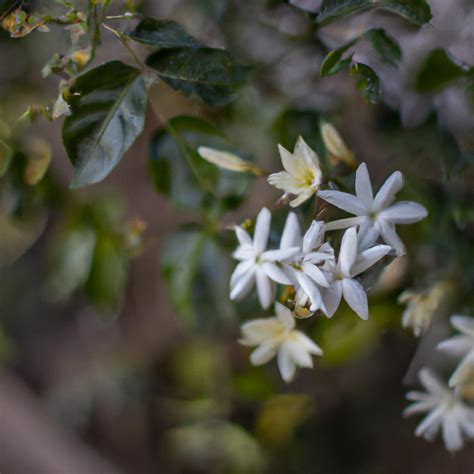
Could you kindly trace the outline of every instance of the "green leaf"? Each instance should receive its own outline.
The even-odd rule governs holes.
[[[147,89],[139,70],[118,61],[111,61],[85,73],[77,78],[71,90],[71,115],[66,118],[63,127],[63,141],[68,155],[76,170],[71,187],[76,188],[98,182],[105,178],[118,163],[143,129],[147,98]]]
[[[397,66],[402,57],[402,52],[397,42],[382,29],[370,29],[364,35],[370,42],[377,53],[381,61],[393,66]]]
[[[382,92],[382,86],[380,80],[374,71],[367,65],[360,63],[356,63],[351,67],[350,74],[356,76],[356,84],[358,88],[362,93],[367,101],[370,103],[376,103],[380,100]]]
[[[227,254],[221,250],[214,238],[203,232],[195,229],[183,229],[171,236],[163,249],[161,266],[163,275],[167,283],[172,303],[175,309],[184,319],[187,324],[207,329],[212,328],[218,320],[228,319],[234,314],[228,298],[228,288],[230,272]]]
[[[86,292],[92,303],[104,312],[108,312],[115,313],[118,309],[124,298],[128,272],[128,257],[124,251],[120,241],[113,235],[98,233],[89,277],[85,286]]]
[[[316,21],[320,24],[325,24],[345,16],[365,10],[370,9],[379,8],[393,12],[402,16],[414,24],[419,25],[429,22],[432,17],[430,8],[426,0],[395,0],[397,1],[384,0],[323,0],[320,12]]]
[[[0,139],[0,178],[4,176],[7,172],[14,154],[14,153],[10,146],[4,141]]]
[[[158,51],[149,56],[146,61],[147,65],[156,71],[159,77],[174,89],[182,92],[186,95],[195,94],[211,106],[223,106],[235,100],[239,89],[244,83],[246,79],[248,68],[239,65],[227,51],[219,49],[207,48],[172,48]]]
[[[169,20],[165,20],[150,18],[145,18],[138,24],[132,32],[126,36],[137,42],[162,49],[176,48],[181,47],[195,47],[199,45],[194,38],[187,34],[177,22]]]
[[[434,49],[426,58],[416,78],[415,87],[419,92],[432,93],[438,92],[458,79],[465,77],[469,74],[469,68],[460,62],[445,50],[441,49]]]
[[[352,56],[345,59],[341,59],[344,53],[352,46],[357,42],[359,38],[356,38],[344,44],[344,45],[339,48],[330,52],[326,57],[321,65],[320,69],[320,73],[321,77],[331,76],[339,72],[350,65]]]
[[[221,150],[234,152],[228,141],[212,124],[198,118],[185,116],[180,116],[169,121],[166,130],[160,131],[155,135],[152,141],[149,168],[151,176],[157,190],[172,200],[176,206],[199,211],[213,199],[221,200],[222,208],[231,208],[239,204],[247,189],[252,177],[245,173],[237,173],[219,168],[204,160],[197,152],[198,146],[206,146]]]

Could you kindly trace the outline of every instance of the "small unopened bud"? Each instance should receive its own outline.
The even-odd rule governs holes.
[[[352,168],[356,166],[356,162],[352,153],[348,148],[337,131],[334,126],[329,123],[325,122],[321,126],[321,132],[324,143],[331,156],[330,157],[331,161],[336,165],[338,161],[342,161]]]
[[[247,161],[232,153],[201,146],[198,150],[199,155],[207,161],[221,168],[237,172],[249,172],[257,176],[261,176],[265,174],[264,170],[254,164]]]

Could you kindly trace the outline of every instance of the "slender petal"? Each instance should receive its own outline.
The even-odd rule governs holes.
[[[384,220],[379,220],[380,231],[381,235],[385,243],[391,246],[394,250],[396,255],[399,256],[403,255],[406,253],[404,244],[399,237],[396,232],[393,224]]]
[[[319,285],[323,287],[327,287],[330,285],[329,284],[323,272],[315,265],[308,263],[304,262],[302,265],[303,270],[306,275],[307,275]]]
[[[280,241],[280,249],[284,249],[292,247],[297,247],[301,245],[301,240],[302,240],[300,227],[296,213],[290,212],[287,217]]]
[[[344,298],[348,304],[356,313],[361,319],[368,320],[368,305],[367,296],[362,286],[355,280],[346,278],[342,280],[342,290]]]
[[[241,327],[242,337],[239,342],[244,345],[248,345],[253,346],[262,344],[266,341],[278,338],[282,335],[282,328],[278,318],[261,318],[244,323]]]
[[[419,378],[422,384],[429,392],[438,396],[442,396],[446,394],[447,388],[445,385],[433,371],[427,368],[424,368],[419,371]]]
[[[241,246],[253,246],[253,242],[247,231],[246,231],[241,227],[239,226],[235,226],[234,230],[235,230],[237,238]]]
[[[303,238],[303,253],[308,253],[315,248],[318,243],[320,243],[321,238],[321,234],[324,228],[324,222],[312,221],[311,225],[305,234]]]
[[[261,306],[265,309],[269,308],[274,299],[275,285],[267,276],[261,268],[257,267],[255,277],[256,275],[256,281],[257,291],[259,299]]]
[[[300,331],[295,331],[294,335],[299,344],[303,347],[310,353],[316,355],[323,355],[323,352],[321,348],[312,340]]]
[[[279,144],[278,146],[280,155],[284,169],[291,175],[296,178],[300,180],[304,180],[306,175],[306,167],[303,159],[291,153]]]
[[[362,203],[363,202],[367,209],[372,208],[373,204],[373,194],[372,187],[366,164],[362,163],[358,168],[356,174],[355,186],[357,198],[358,197]]]
[[[256,366],[265,364],[274,357],[277,353],[278,348],[278,344],[272,341],[270,341],[259,346],[251,353],[250,358],[251,363]]]
[[[257,216],[254,233],[254,238],[253,243],[255,252],[260,253],[264,251],[267,246],[270,228],[271,217],[271,213],[267,208],[263,207]]]
[[[366,250],[361,253],[357,258],[352,268],[351,273],[352,276],[356,276],[365,271],[376,263],[391,251],[391,247],[387,245],[378,245]]]
[[[234,279],[234,284],[231,288],[230,297],[231,300],[238,300],[246,296],[250,291],[255,281],[255,271],[253,267],[251,270],[241,276],[237,279]]]
[[[417,414],[423,413],[431,410],[435,405],[433,402],[429,401],[420,401],[422,402],[417,402],[412,404],[406,408],[403,412],[403,416],[408,417]]]
[[[310,189],[304,189],[306,190],[300,192],[297,198],[296,198],[289,203],[292,208],[298,207],[300,205],[304,202],[308,200],[314,194],[314,190]]]
[[[378,192],[375,197],[374,202],[374,210],[378,211],[386,207],[391,204],[395,198],[396,193],[403,187],[403,175],[398,171],[396,171],[387,179]]]
[[[252,272],[253,262],[250,260],[246,260],[244,261],[239,263],[234,270],[231,276],[230,283],[231,288],[233,288],[237,282],[239,280],[243,277],[249,272]]]
[[[281,171],[281,172],[270,174],[267,179],[268,183],[276,187],[277,188],[293,194],[298,194],[302,192],[301,182],[297,179],[285,171]]]
[[[285,285],[291,285],[292,283],[291,281],[282,269],[272,262],[263,262],[261,267],[264,272],[269,278],[277,283]]]
[[[461,332],[474,338],[474,318],[469,316],[456,315],[451,316],[450,321],[453,327]]]
[[[299,247],[292,247],[290,248],[270,250],[262,253],[261,257],[263,261],[278,261],[282,262],[292,258],[300,251]]]
[[[337,310],[340,304],[342,296],[342,286],[341,281],[335,281],[327,288],[321,288],[320,290],[323,301],[326,309],[325,313],[328,318],[331,318]]]
[[[295,326],[295,319],[291,311],[287,307],[277,301],[275,304],[275,310],[277,317],[280,322],[287,330],[292,330]]]
[[[437,345],[437,349],[457,357],[461,357],[462,356],[474,349],[474,339],[461,335],[457,335],[450,338],[441,342]]]
[[[454,372],[451,376],[449,380],[449,386],[452,387],[463,383],[467,381],[474,373],[474,348],[467,356],[463,358]]]
[[[329,231],[343,229],[362,224],[368,220],[365,216],[358,216],[356,217],[348,218],[336,220],[325,224],[325,230]]]
[[[292,337],[287,339],[282,345],[280,351],[282,352],[286,352],[288,355],[294,362],[298,366],[308,368],[312,368],[313,364],[311,356],[306,350],[304,346],[297,340],[297,331],[292,336]]]
[[[319,181],[318,186],[320,182],[322,174],[321,172],[319,158],[317,154],[304,140],[301,136],[299,136],[295,145],[294,154],[302,157],[305,161],[306,165],[312,172],[316,181]]]
[[[381,219],[385,219],[395,224],[409,224],[417,222],[421,220],[427,216],[427,210],[421,205],[414,202],[404,201],[400,201],[382,211],[379,216]]]
[[[347,229],[344,234],[341,242],[339,255],[338,262],[339,267],[344,275],[344,276],[349,277],[351,272],[351,269],[356,260],[358,243],[357,234],[355,227]]]
[[[362,201],[357,197],[347,193],[338,191],[330,190],[324,191],[318,191],[318,196],[322,198],[322,199],[339,208],[357,216],[366,214],[367,210]]]
[[[285,382],[290,382],[294,377],[296,370],[296,365],[287,350],[280,350],[278,353],[278,365],[280,373],[282,377]]]
[[[443,439],[448,450],[451,451],[457,451],[462,448],[464,444],[462,436],[461,431],[460,425],[457,419],[452,416],[445,416],[442,421],[442,431]]]
[[[422,421],[417,427],[415,432],[416,436],[421,436],[429,429],[432,424],[438,427],[441,421],[443,413],[443,407],[439,406],[429,413]]]

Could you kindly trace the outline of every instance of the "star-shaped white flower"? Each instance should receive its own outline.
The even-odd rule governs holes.
[[[418,426],[415,432],[416,436],[422,436],[429,441],[433,440],[441,427],[443,440],[448,451],[457,451],[463,447],[465,438],[474,438],[474,409],[463,402],[457,391],[451,389],[443,382],[428,368],[422,368],[419,373],[419,379],[427,392],[412,391],[407,393],[407,399],[416,402],[404,409],[404,417],[426,412],[428,413]]]
[[[375,243],[380,236],[384,242],[391,246],[397,255],[405,254],[405,247],[395,230],[395,224],[409,224],[417,222],[427,216],[427,210],[418,203],[407,201],[401,201],[392,205],[396,194],[403,186],[403,175],[398,171],[394,172],[385,182],[374,198],[367,166],[363,163],[357,168],[355,184],[356,196],[347,193],[333,190],[319,191],[318,196],[335,206],[352,214],[357,217],[338,220],[331,222],[326,226],[326,230],[332,230],[350,227],[355,225],[359,226],[360,247],[364,249]]]
[[[341,243],[337,263],[335,261],[327,260],[323,268],[331,275],[332,279],[328,288],[321,288],[321,293],[326,309],[326,315],[331,318],[336,311],[343,297],[348,304],[356,313],[361,318],[365,320],[368,319],[368,303],[366,293],[362,285],[354,278],[372,266],[390,252],[391,247],[386,245],[378,245],[370,248],[358,254],[358,238],[355,226],[351,228],[345,231]]]
[[[306,143],[300,135],[297,140],[293,154],[280,145],[278,145],[279,151],[283,166],[285,170],[268,176],[268,182],[288,194],[298,196],[290,202],[290,207],[297,207],[311,197],[318,190],[322,180],[322,174],[318,156]]]
[[[277,302],[275,306],[276,317],[264,318],[254,320],[244,323],[241,328],[243,337],[239,342],[244,345],[253,347],[257,346],[250,356],[250,360],[253,365],[263,365],[277,355],[278,359],[278,366],[282,377],[287,383],[292,380],[298,367],[313,368],[313,363],[311,355],[323,355],[322,349],[301,332],[295,329],[295,319],[289,309]]]
[[[451,325],[461,333],[446,340],[438,344],[437,348],[454,356],[459,357],[463,357],[457,368],[449,379],[449,385],[452,387],[467,381],[467,379],[474,376],[474,318],[468,316],[454,315],[450,317]]]
[[[236,226],[235,231],[240,245],[233,254],[234,258],[241,261],[235,269],[231,277],[230,286],[230,298],[235,301],[248,295],[255,282],[260,303],[265,310],[274,302],[276,287],[275,282],[283,284],[291,284],[290,280],[280,267],[277,262],[282,262],[298,253],[299,247],[273,250],[266,250],[270,230],[271,214],[268,209],[262,208],[257,217],[255,227],[253,240],[243,228]]]
[[[312,302],[310,310],[313,312],[321,308],[325,313],[325,308],[321,298],[319,287],[327,287],[329,284],[325,275],[322,271],[319,266],[327,260],[334,258],[334,252],[330,244],[324,241],[324,222],[313,221],[303,237],[297,217],[294,213],[289,213],[285,224],[280,243],[280,249],[299,247],[300,251],[292,258],[283,264],[283,269],[290,279],[297,292],[297,301],[300,306],[306,306],[308,299]]]

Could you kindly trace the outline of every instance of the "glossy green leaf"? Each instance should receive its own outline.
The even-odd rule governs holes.
[[[166,20],[150,18],[146,18],[139,22],[133,31],[126,36],[137,42],[162,49],[176,48],[181,47],[197,47],[198,44],[194,38],[187,34],[177,22],[170,20]]]
[[[105,178],[118,163],[143,129],[147,98],[147,89],[139,70],[118,61],[111,61],[85,73],[77,78],[71,90],[71,115],[66,118],[63,127],[63,141],[68,155],[76,170],[71,186],[75,188],[98,182]]]
[[[342,59],[343,54],[352,46],[358,41],[358,37],[344,44],[344,45],[339,48],[330,52],[326,57],[321,65],[320,69],[320,73],[321,77],[330,76],[336,74],[342,70],[350,65],[352,55],[348,58]]]
[[[211,124],[196,117],[180,116],[169,121],[166,130],[159,131],[152,140],[149,168],[151,176],[157,190],[172,200],[175,205],[197,211],[208,205],[210,200],[220,200],[223,208],[232,208],[239,204],[247,189],[252,177],[245,173],[237,173],[221,169],[203,159],[197,152],[200,145],[226,151],[234,151],[223,135]]]
[[[429,22],[432,17],[430,8],[426,0],[393,0],[395,1],[386,0],[323,0],[320,12],[317,18],[317,22],[321,24],[325,24],[342,17],[369,9],[379,8],[393,12],[402,16],[412,23],[419,25]]]
[[[416,78],[415,87],[419,92],[433,93],[437,92],[459,79],[468,75],[470,68],[463,64],[446,51],[442,49],[435,49],[426,58]]]
[[[238,90],[245,82],[248,68],[238,64],[228,52],[224,50],[211,48],[172,48],[158,51],[149,56],[146,61],[147,65],[156,71],[159,77],[174,89],[182,92],[186,95],[195,94],[211,106],[223,106],[233,101],[237,96]]]
[[[202,328],[212,328],[217,322],[230,318],[234,312],[228,298],[228,286],[230,271],[227,254],[221,250],[214,239],[201,231],[194,229],[183,229],[170,237],[162,253],[162,272],[168,286],[172,304],[180,316],[190,325]]]
[[[356,63],[351,66],[350,74],[356,76],[356,84],[358,88],[362,93],[367,101],[370,103],[376,103],[381,99],[382,89],[381,81],[373,70],[367,65],[359,63]]]
[[[364,35],[370,42],[377,53],[381,61],[393,66],[397,66],[402,57],[402,52],[397,42],[382,29],[370,29]]]

